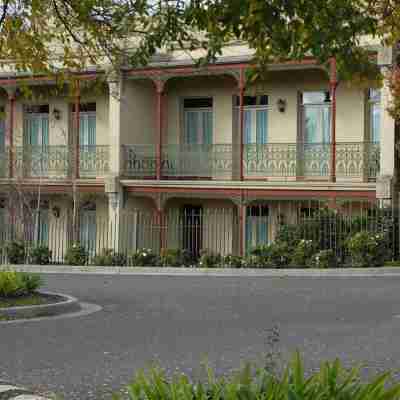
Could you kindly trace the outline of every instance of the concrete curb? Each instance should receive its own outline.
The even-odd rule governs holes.
[[[0,317],[16,318],[20,319],[33,318],[45,316],[54,316],[72,312],[79,311],[81,307],[77,299],[71,296],[62,294],[45,291],[38,292],[40,293],[59,296],[64,299],[58,303],[49,304],[26,306],[17,307],[1,308],[0,311]]]
[[[0,382],[0,400],[52,400],[50,399],[33,393],[33,392],[19,386],[15,386],[10,384]]]
[[[150,276],[215,277],[315,277],[387,277],[400,277],[400,267],[363,268],[321,269],[242,269],[217,268],[215,269],[193,268],[152,267],[127,267],[65,266],[16,265],[0,266],[0,270],[10,270],[26,272],[57,274],[82,274],[115,275]]]

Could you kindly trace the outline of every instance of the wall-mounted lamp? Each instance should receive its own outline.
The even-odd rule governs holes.
[[[60,216],[60,208],[58,206],[54,206],[52,209],[53,216],[56,218],[59,218]]]
[[[286,109],[287,103],[285,99],[280,98],[279,100],[278,98],[277,105],[279,112],[284,113]]]
[[[53,110],[53,116],[55,120],[60,120],[61,118],[61,111],[59,109],[55,108]]]

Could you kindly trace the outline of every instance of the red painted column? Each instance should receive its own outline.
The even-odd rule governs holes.
[[[9,147],[9,162],[8,169],[9,167],[8,175],[9,173],[9,178],[13,178],[14,167],[14,154],[13,150],[14,140],[14,126],[15,104],[15,98],[16,100],[15,90],[9,90],[8,93],[8,111],[9,115],[7,127],[7,143]]]
[[[239,172],[240,170],[239,177],[240,181],[244,180],[243,154],[244,138],[244,97],[245,85],[244,68],[240,69],[239,92],[239,157],[240,167]]]
[[[160,80],[155,80],[156,90],[156,98],[157,108],[156,112],[157,112],[156,118],[157,124],[157,133],[156,154],[156,179],[161,181],[162,177],[162,149],[163,121],[163,103],[164,81]]]
[[[337,81],[337,72],[336,59],[331,57],[330,64],[330,80],[331,104],[331,164],[331,171],[330,178],[331,182],[336,182],[336,91],[338,82]]]
[[[74,120],[75,142],[75,148],[74,150],[75,154],[74,177],[75,179],[79,179],[80,173],[79,174],[80,156],[80,88],[79,81],[77,81],[76,86],[76,90],[74,100]]]
[[[239,232],[239,255],[243,257],[244,255],[244,237],[245,233],[246,215],[246,206],[241,202],[238,209],[239,213],[239,228],[238,226]]]

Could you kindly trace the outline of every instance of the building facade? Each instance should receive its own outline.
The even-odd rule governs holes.
[[[295,222],[298,214],[322,205],[345,212],[350,205],[355,210],[366,202],[384,204],[392,199],[396,181],[396,155],[395,124],[386,110],[389,99],[388,88],[372,81],[363,86],[341,81],[337,76],[334,58],[328,66],[319,66],[313,58],[271,65],[265,79],[253,82],[247,78],[252,68],[248,49],[240,44],[229,46],[216,64],[198,68],[182,54],[177,53],[141,69],[125,69],[117,79],[108,79],[106,87],[88,89],[84,84],[93,80],[100,72],[90,72],[79,75],[82,90],[52,92],[55,83],[44,77],[25,78],[4,73],[0,78],[2,117],[0,124],[0,185],[2,200],[0,210],[5,226],[26,206],[16,204],[31,202],[32,209],[37,209],[29,235],[53,247],[67,247],[71,240],[70,229],[76,233],[75,239],[92,249],[111,247],[126,250],[142,247],[165,248],[186,248],[196,254],[202,249],[241,254],[253,246],[273,241],[279,221]],[[372,52],[383,68],[391,63],[392,51],[375,45]],[[23,93],[23,86],[29,86],[35,100],[29,100]],[[145,231],[147,214],[157,231]],[[60,222],[72,213],[73,228]]]

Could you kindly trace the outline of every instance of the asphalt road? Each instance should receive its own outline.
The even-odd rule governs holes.
[[[73,295],[85,302],[95,303],[103,306],[103,311],[82,317],[0,326],[0,380],[9,381],[33,388],[54,391],[68,399],[104,399],[131,379],[135,371],[155,361],[170,372],[185,371],[195,377],[200,375],[200,363],[206,359],[221,374],[239,367],[244,360],[263,361],[263,353],[269,351],[268,332],[275,325],[279,326],[279,347],[284,356],[298,348],[303,352],[308,368],[315,368],[322,359],[341,357],[347,366],[355,362],[363,362],[365,375],[388,369],[400,369],[400,278],[259,278],[122,276],[76,275],[46,275],[47,289]]]

